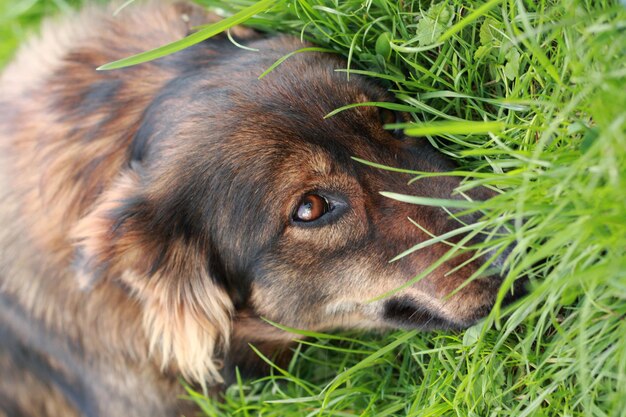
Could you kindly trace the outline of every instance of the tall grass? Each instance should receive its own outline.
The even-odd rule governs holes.
[[[498,308],[484,321],[464,332],[316,335],[300,343],[296,356],[287,369],[274,368],[271,375],[256,381],[240,381],[226,391],[223,401],[212,400],[190,391],[190,397],[212,416],[626,416],[626,8],[618,2],[573,0],[528,2],[512,0],[427,2],[379,0],[288,0],[266,3],[267,9],[245,23],[268,32],[288,32],[345,55],[350,73],[371,76],[385,84],[411,112],[414,122],[404,132],[424,138],[459,162],[459,169],[452,174],[464,178],[458,193],[481,184],[501,191],[487,203],[468,202],[464,209],[484,212],[481,222],[471,228],[475,234],[508,228],[509,234],[493,233],[477,251],[500,250],[513,241],[517,244],[507,260],[508,274],[503,291],[522,275],[529,276],[532,292],[512,309],[505,312]],[[259,3],[246,0],[202,0],[227,16]],[[388,195],[415,204],[450,204],[414,196]],[[13,26],[22,21],[12,17]]]
[[[15,50],[19,43],[37,31],[41,19],[47,16],[70,12],[80,5],[87,2],[86,0],[0,0],[0,70],[11,58]],[[107,0],[91,0],[91,2],[96,2],[103,3]]]

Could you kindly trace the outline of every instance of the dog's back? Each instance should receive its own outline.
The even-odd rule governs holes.
[[[176,376],[164,377],[159,365],[147,357],[147,343],[141,332],[141,315],[137,303],[129,299],[123,289],[115,286],[99,286],[87,292],[79,287],[70,264],[75,257],[67,232],[126,162],[129,144],[138,127],[141,115],[156,93],[178,70],[175,64],[147,64],[123,72],[95,73],[99,65],[182,38],[188,33],[192,25],[210,20],[201,10],[182,5],[155,6],[125,11],[115,18],[110,10],[91,9],[57,22],[48,22],[39,38],[25,45],[0,77],[0,298],[0,415],[6,416],[171,416],[176,414],[181,387]]]

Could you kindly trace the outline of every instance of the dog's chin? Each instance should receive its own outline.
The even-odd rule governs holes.
[[[443,316],[441,313],[420,305],[409,297],[395,297],[385,301],[383,311],[383,321],[393,327],[405,329],[434,330],[461,330],[470,326],[489,313],[490,308],[486,306],[477,310],[472,316],[459,320],[452,320]]]

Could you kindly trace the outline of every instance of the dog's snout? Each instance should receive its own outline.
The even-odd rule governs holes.
[[[426,233],[420,234],[420,228],[410,227],[395,230],[403,236],[395,240],[406,242],[412,240],[414,245],[430,241],[432,244],[423,244],[427,251],[421,250],[406,255],[399,261],[409,278],[432,265],[439,265],[410,287],[410,291],[428,298],[413,297],[413,303],[397,300],[386,305],[386,320],[393,316],[395,321],[404,326],[413,326],[419,328],[461,328],[468,327],[489,314],[492,309],[510,268],[510,260],[514,243],[503,249],[495,239],[493,245],[489,240],[509,232],[504,229],[495,231],[487,229],[477,231],[471,227],[473,223],[469,221],[464,225],[451,218],[448,213],[430,208],[425,209],[415,205],[409,209],[416,213],[413,218],[430,226],[430,236]],[[526,294],[524,281],[515,281],[508,290],[502,304],[509,304]],[[477,213],[474,223],[480,222]],[[444,242],[439,237],[448,235]],[[419,307],[415,303],[415,299],[420,301]]]

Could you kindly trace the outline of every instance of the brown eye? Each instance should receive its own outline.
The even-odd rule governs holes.
[[[302,199],[294,215],[294,221],[303,222],[310,222],[316,220],[329,211],[329,202],[324,198],[315,194],[309,194]]]

